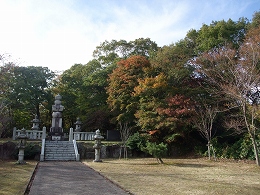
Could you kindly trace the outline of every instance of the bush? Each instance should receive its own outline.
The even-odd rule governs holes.
[[[247,135],[243,137],[231,144],[229,143],[219,143],[217,139],[217,138],[212,139],[212,142],[216,153],[216,157],[220,158],[237,159],[249,159],[253,160],[255,158],[253,150],[252,143],[248,135]],[[206,151],[205,156],[207,153]]]
[[[24,158],[29,160],[30,158],[30,160],[39,158],[39,156],[41,152],[41,146],[40,148],[39,144],[28,143],[27,145],[26,143],[24,154]]]
[[[146,144],[147,137],[143,135],[139,135],[141,134],[138,132],[135,133],[131,136],[129,138],[127,142],[127,146],[132,150],[139,151],[143,151],[141,150]]]
[[[151,142],[147,142],[146,145],[147,146],[142,148],[142,149],[144,152],[148,152],[150,154],[158,160],[158,162],[163,163],[162,158],[163,156],[164,158],[167,154],[168,149],[167,148],[167,144],[162,143],[158,144]]]

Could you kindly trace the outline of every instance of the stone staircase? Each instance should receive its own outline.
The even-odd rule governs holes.
[[[76,157],[73,142],[71,141],[47,141],[46,139],[45,143],[44,156],[44,160],[47,161],[76,161]]]

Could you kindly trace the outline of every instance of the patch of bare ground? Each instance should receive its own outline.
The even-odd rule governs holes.
[[[210,161],[204,158],[196,159],[163,159],[166,164],[158,164],[156,160],[152,158],[143,158],[139,159],[130,159],[126,160],[112,159],[106,159],[101,163],[97,163],[90,161],[84,161],[84,163],[127,190],[136,195],[163,195],[167,194],[186,195],[199,195],[210,194],[215,195],[219,194],[224,195],[242,194],[259,195],[260,191],[260,167],[256,166],[254,162],[246,161],[228,161],[224,160],[220,161]]]

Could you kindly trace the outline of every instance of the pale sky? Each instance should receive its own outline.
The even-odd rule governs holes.
[[[47,67],[51,70],[56,70],[61,71],[66,70],[76,63],[85,64],[93,59],[92,54],[95,48],[105,41],[120,40],[132,41],[139,38],[149,38],[160,46],[168,45],[184,38],[188,30],[193,29],[197,30],[204,24],[209,24],[213,21],[227,20],[230,18],[236,22],[241,17],[245,17],[251,20],[252,16],[255,11],[260,11],[260,0],[0,0],[0,54],[11,55],[13,60],[21,66],[40,66]]]

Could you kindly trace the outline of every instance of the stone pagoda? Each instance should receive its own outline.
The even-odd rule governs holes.
[[[54,106],[53,104],[52,107],[52,126],[51,126],[49,135],[51,140],[63,140],[64,136],[62,125],[62,113],[64,109],[64,106],[61,105],[61,99],[62,99],[61,95],[58,94],[55,98]]]

